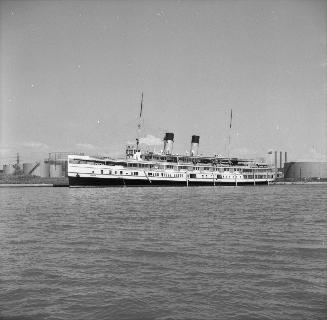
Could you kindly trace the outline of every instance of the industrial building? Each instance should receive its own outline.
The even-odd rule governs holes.
[[[3,166],[3,173],[7,175],[10,175],[15,173],[16,169],[15,165],[11,164],[6,164],[4,165]]]
[[[15,164],[8,164],[3,166],[3,173],[7,175],[12,175],[16,173],[21,173],[25,175],[36,176],[44,178],[56,178],[67,177],[68,155],[73,154],[84,155],[83,153],[67,152],[52,152],[54,153],[49,153],[49,157],[47,159],[28,163],[19,164],[19,161]]]
[[[275,175],[278,180],[281,179],[287,181],[323,181],[327,181],[327,162],[303,162],[298,162],[294,161],[290,162],[287,161],[287,152],[284,153],[284,160],[283,157],[283,152],[274,151],[274,159]],[[279,159],[277,158],[279,153]],[[272,154],[272,152],[269,153]]]
[[[286,162],[284,165],[284,179],[295,180],[314,180],[327,181],[327,162]]]
[[[68,155],[73,154],[75,154],[84,155],[84,154],[73,152],[52,152],[54,153],[49,153],[49,158],[48,156],[47,162],[49,163],[50,169],[50,177],[67,177],[68,159]]]

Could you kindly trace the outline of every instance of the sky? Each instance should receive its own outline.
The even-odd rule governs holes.
[[[40,1],[11,1],[0,1],[0,96],[1,100],[0,119],[0,164],[14,162],[18,151],[22,162],[44,159],[51,152],[64,151],[117,156],[124,154],[125,145],[134,141],[139,133],[145,148],[161,151],[164,132],[175,133],[174,153],[184,153],[190,149],[190,141],[193,134],[200,135],[200,154],[217,154],[244,157],[266,157],[269,150],[287,151],[289,161],[327,161],[327,0],[304,0],[158,1]],[[137,128],[142,91],[144,95],[141,132]],[[231,108],[233,112],[232,125],[230,130],[230,116]]]

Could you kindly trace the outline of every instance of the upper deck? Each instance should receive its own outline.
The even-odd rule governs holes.
[[[166,155],[151,153],[135,154],[133,158],[119,159],[114,159],[106,157],[92,156],[70,155],[69,157],[69,164],[89,165],[97,165],[112,166],[124,168],[144,168],[152,170],[162,170],[185,171],[208,171],[206,172],[215,171],[247,171],[256,169],[262,171],[266,170],[267,171],[272,169],[267,164],[263,163],[257,163],[253,160],[249,160],[233,158],[205,157],[199,156],[195,157],[175,155]]]

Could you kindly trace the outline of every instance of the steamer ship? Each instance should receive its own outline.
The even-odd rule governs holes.
[[[200,137],[197,135],[193,135],[191,141],[190,153],[186,155],[173,154],[174,133],[166,133],[164,139],[163,151],[159,153],[145,151],[141,151],[139,143],[139,138],[142,120],[143,102],[143,94],[142,92],[139,117],[138,130],[138,136],[136,139],[136,146],[129,144],[126,148],[125,158],[119,159],[113,159],[108,157],[73,155],[68,155],[68,170],[69,186],[73,187],[94,186],[198,186],[239,185],[253,185],[268,184],[274,180],[274,174],[272,168],[264,163],[258,163],[254,160],[215,156],[203,156],[198,154]],[[232,111],[231,109],[230,122],[229,128],[232,129]]]
[[[213,186],[228,185],[232,186],[245,185],[266,185],[274,180],[274,173],[271,167],[264,163],[259,163],[254,160],[216,156],[204,156],[198,155],[199,143],[200,137],[194,134],[191,139],[190,155],[178,155],[172,153],[174,138],[174,133],[166,133],[164,139],[164,146],[163,151],[158,153],[141,150],[137,139],[136,146],[130,145],[126,147],[126,158],[118,159],[103,157],[72,155],[68,155],[68,170],[69,186],[73,187],[92,186],[205,186]]]

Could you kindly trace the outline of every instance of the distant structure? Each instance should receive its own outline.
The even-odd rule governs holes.
[[[278,151],[275,151],[274,154],[274,163],[275,173],[275,177],[279,178],[283,178],[284,176],[284,166],[287,161],[287,152],[284,153],[284,162],[283,159],[283,153],[281,150],[279,153],[279,164],[278,161]]]
[[[298,162],[294,161],[292,162],[288,162],[288,155],[285,151],[283,160],[283,152],[279,151],[274,151],[274,160],[275,176],[282,179],[294,181],[299,181],[303,180],[310,181],[327,181],[327,162]],[[279,152],[279,157],[277,156]]]
[[[284,178],[294,180],[307,180],[327,181],[327,162],[285,162],[284,169]]]
[[[47,160],[49,164],[50,177],[57,177],[55,178],[62,177],[67,177],[68,159],[68,155],[73,154],[84,155],[80,153],[70,152],[51,152],[53,153],[49,153],[49,156]]]
[[[15,165],[11,164],[7,164],[3,165],[3,173],[7,175],[11,175],[15,173]]]
[[[68,159],[68,155],[73,154],[80,155],[84,155],[83,153],[69,152],[55,152],[49,153],[48,159],[33,162],[20,164],[20,158],[17,152],[17,159],[15,164],[7,164],[3,165],[3,174],[8,175],[18,174],[31,175],[37,176],[45,178],[53,177],[54,178],[67,177]]]
[[[36,162],[32,163],[23,163],[23,174],[26,175],[32,175],[41,177],[46,178],[50,177],[50,167],[49,162],[45,160],[45,161]]]
[[[49,163],[49,167],[50,177],[58,178],[59,177],[67,177],[68,175],[67,168],[68,170],[68,155],[74,154],[79,155],[84,155],[84,153],[68,152],[51,152],[53,153],[49,153],[49,157],[46,161]]]

